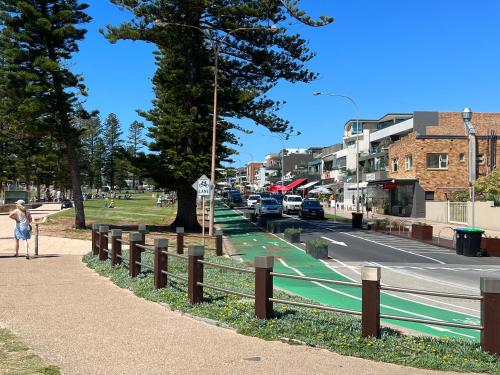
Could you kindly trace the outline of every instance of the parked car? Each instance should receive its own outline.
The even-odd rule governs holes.
[[[68,208],[72,208],[73,206],[72,202],[68,199],[65,199],[61,201],[61,210],[64,209]]]
[[[242,199],[241,194],[238,190],[232,190],[228,192],[227,198],[229,202],[236,203],[242,203]]]
[[[255,206],[255,212],[257,216],[276,216],[281,217],[282,215],[282,208],[280,204],[273,198],[262,198],[259,203],[258,202]]]
[[[271,193],[267,192],[261,192],[257,194],[260,195],[261,198],[271,198]]]
[[[298,212],[300,209],[302,203],[302,199],[303,198],[298,195],[285,195],[283,199],[283,211],[288,214],[292,212]]]
[[[301,204],[300,208],[298,212],[298,216],[303,219],[312,218],[324,219],[325,218],[324,214],[324,210],[319,201],[311,199],[305,199]]]
[[[247,207],[252,208],[259,202],[261,198],[260,195],[252,194],[254,195],[250,195],[247,199]]]

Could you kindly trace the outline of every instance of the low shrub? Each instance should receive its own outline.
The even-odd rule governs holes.
[[[82,259],[87,265],[119,286],[133,291],[137,296],[153,301],[167,304],[171,309],[214,320],[233,328],[241,334],[258,337],[263,339],[298,342],[346,355],[416,367],[447,371],[500,373],[500,359],[481,350],[478,342],[460,339],[406,336],[395,330],[384,328],[380,339],[372,338],[362,338],[360,319],[345,314],[333,313],[319,310],[279,304],[274,304],[274,318],[269,320],[260,320],[254,317],[254,302],[250,299],[243,299],[205,288],[205,303],[191,305],[187,297],[187,286],[185,282],[169,279],[169,287],[155,291],[153,284],[153,276],[151,272],[145,272],[133,279],[128,276],[128,270],[124,266],[112,267],[109,260],[101,263],[98,258],[88,254]],[[251,294],[255,292],[253,275],[236,273],[229,270],[207,267],[204,272],[205,282],[225,288]],[[169,271],[175,274],[186,275],[187,265],[184,260],[173,258],[169,263]],[[207,256],[207,261],[244,268],[241,263],[235,260],[221,257]],[[280,290],[274,290],[274,298],[300,302],[313,303],[306,299],[290,295]],[[144,253],[142,263],[152,266],[152,257],[151,253]]]
[[[303,231],[302,228],[298,228],[292,227],[294,228],[286,228],[284,232],[285,235],[300,235],[302,232]]]

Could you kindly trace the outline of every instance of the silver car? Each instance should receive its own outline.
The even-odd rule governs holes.
[[[257,216],[277,216],[282,217],[282,207],[275,198],[262,198],[259,203],[255,204],[255,212]]]

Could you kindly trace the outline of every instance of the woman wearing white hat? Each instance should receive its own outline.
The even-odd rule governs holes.
[[[31,226],[32,218],[30,213],[25,206],[25,202],[22,200],[18,200],[16,203],[16,209],[8,216],[16,222],[14,230],[15,239],[16,243],[16,252],[15,256],[17,257],[19,252],[19,240],[24,240],[26,245],[26,259],[29,259],[29,245],[28,241],[31,237]]]

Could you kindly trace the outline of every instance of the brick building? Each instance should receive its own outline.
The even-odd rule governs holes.
[[[251,184],[255,184],[257,180],[257,174],[259,170],[262,166],[262,162],[251,162],[247,164],[246,169],[247,182]]]
[[[469,168],[469,138],[460,112],[415,112],[415,122],[414,131],[391,144],[388,150],[388,181],[380,186],[385,190],[388,203],[386,207],[393,215],[420,217],[425,216],[425,200],[450,200],[452,192],[459,191],[466,191],[469,186],[468,178]],[[474,113],[471,121],[476,130],[476,150],[475,165],[477,178],[484,176],[500,165],[500,145],[497,141],[496,134],[500,133],[500,113]]]

